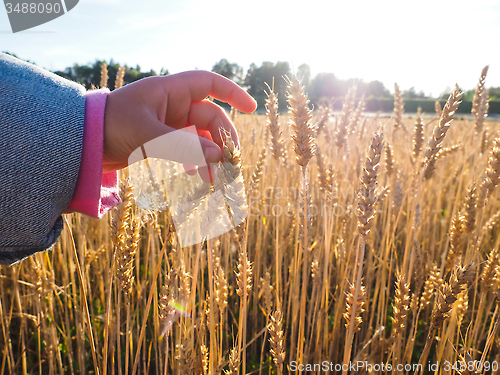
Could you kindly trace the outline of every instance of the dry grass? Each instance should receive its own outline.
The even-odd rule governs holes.
[[[276,99],[270,88],[267,116],[232,114],[241,137],[242,150],[238,150],[225,133],[224,166],[219,172],[225,207],[213,207],[240,223],[234,231],[181,249],[169,211],[151,212],[138,209],[132,198],[130,180],[123,179],[124,203],[100,222],[78,214],[68,215],[64,233],[52,251],[41,253],[14,266],[0,268],[0,374],[278,374],[290,372],[290,361],[313,364],[327,361],[336,364],[360,360],[373,364],[423,364],[434,363],[478,361],[491,367],[500,357],[500,342],[497,338],[500,288],[499,237],[500,196],[498,191],[500,142],[492,137],[498,130],[498,123],[482,120],[487,98],[482,72],[474,121],[463,120],[453,116],[462,95],[456,88],[445,107],[432,119],[399,117],[405,103],[399,103],[395,120],[363,116],[361,99],[351,90],[340,113],[332,118],[331,108],[323,107],[314,114],[299,81],[290,79],[289,114],[276,112]],[[213,187],[203,185],[181,193],[184,200],[196,199],[196,203],[171,210],[188,228],[193,210],[202,203]],[[420,373],[415,368],[399,374]],[[448,374],[441,365],[438,374]]]

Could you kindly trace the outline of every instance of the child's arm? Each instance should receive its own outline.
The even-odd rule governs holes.
[[[35,66],[21,61],[5,54],[0,54],[0,264],[12,264],[36,252],[48,249],[55,243],[61,232],[63,225],[61,214],[67,207],[72,197],[78,175],[82,148],[85,108],[85,90],[82,86],[64,79]]]

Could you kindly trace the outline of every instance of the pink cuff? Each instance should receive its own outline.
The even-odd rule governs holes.
[[[86,95],[86,100],[82,155],[79,173],[74,194],[70,203],[67,209],[75,211],[97,218],[101,218],[104,214],[115,206],[121,203],[118,187],[118,176],[117,172],[112,172],[103,174],[103,135],[105,106],[109,89],[89,90]]]

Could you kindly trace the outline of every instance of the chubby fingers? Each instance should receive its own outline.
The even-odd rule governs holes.
[[[222,141],[219,129],[221,128],[230,133],[233,141],[238,148],[239,146],[239,138],[236,129],[224,110],[216,104],[208,100],[197,101],[192,103],[188,116],[188,123],[195,125],[198,129],[207,130],[209,131],[214,142],[222,148]]]
[[[244,113],[250,113],[254,111],[257,105],[255,100],[244,90],[232,81],[216,73],[205,71],[189,71],[170,76],[167,78],[179,80],[187,89],[193,102],[200,101],[210,96],[227,103]],[[169,91],[170,87],[166,82],[166,91]]]

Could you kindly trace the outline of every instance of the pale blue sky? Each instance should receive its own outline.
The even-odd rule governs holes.
[[[436,95],[457,83],[464,89],[474,88],[483,65],[490,64],[487,86],[500,86],[500,0],[423,0],[417,1],[395,0],[288,1],[258,0],[253,1],[221,0],[212,2],[197,0],[174,1],[170,0],[80,0],[79,4],[67,14],[49,23],[18,34],[11,34],[6,12],[0,8],[0,50],[16,53],[23,58],[32,60],[42,67],[53,70],[62,69],[75,63],[84,64],[100,59],[113,59],[119,63],[135,66],[139,64],[143,70],[167,68],[172,73],[193,69],[211,69],[214,63],[224,58],[243,66],[246,71],[251,61],[259,65],[264,61],[289,61],[294,69],[303,63],[309,63],[313,74],[329,71],[342,78],[380,79],[392,92],[394,81],[403,89],[414,88]]]

